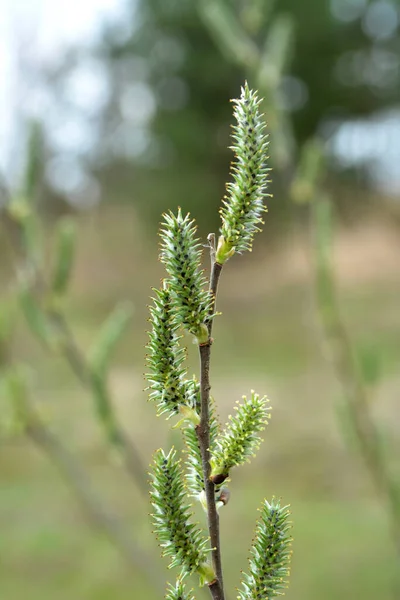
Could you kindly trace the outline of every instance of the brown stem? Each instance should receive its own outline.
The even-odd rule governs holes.
[[[213,318],[208,323],[209,339],[207,343],[199,346],[200,360],[200,380],[201,414],[200,423],[197,428],[197,432],[201,456],[207,506],[207,513],[208,527],[212,551],[212,560],[217,580],[208,587],[214,600],[225,600],[223,585],[223,579],[220,546],[219,517],[216,506],[214,484],[210,479],[211,468],[210,461],[210,430],[209,415],[210,393],[210,372],[211,336]],[[214,314],[218,282],[223,266],[215,262],[215,236],[209,235],[211,259],[210,291],[212,295],[212,301],[210,309],[210,315]]]
[[[216,241],[214,233],[210,233],[207,238],[209,243],[211,266],[210,281],[209,290],[212,296],[212,301],[209,312],[210,316],[215,312],[216,304],[216,300],[218,285],[223,265],[215,261],[216,251]],[[212,318],[208,323],[209,338],[211,338],[213,322]]]
[[[163,584],[155,573],[152,564],[152,560],[143,553],[143,549],[136,546],[125,527],[116,516],[109,512],[101,502],[89,483],[88,473],[81,467],[79,463],[54,434],[45,426],[40,418],[30,407],[24,406],[25,416],[28,421],[26,431],[29,436],[36,445],[41,448],[58,468],[64,478],[73,488],[87,515],[93,523],[103,531],[124,557],[130,566],[140,573],[144,573],[152,588],[156,590],[158,596],[163,590]]]
[[[208,586],[213,600],[219,600],[224,597],[222,596],[221,595],[221,590],[219,585],[218,582],[214,582]]]

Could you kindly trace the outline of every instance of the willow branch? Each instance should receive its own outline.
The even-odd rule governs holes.
[[[369,395],[357,366],[352,343],[340,312],[330,250],[322,245],[327,243],[322,240],[324,235],[321,228],[318,202],[331,202],[327,199],[315,201],[312,205],[312,222],[314,238],[315,270],[316,300],[325,339],[329,348],[331,360],[338,380],[343,388],[351,420],[359,443],[361,454],[374,482],[376,488],[387,503],[390,513],[394,540],[397,551],[400,556],[400,502],[399,491],[389,472],[387,463],[383,454],[378,431],[370,411]]]
[[[212,551],[212,560],[217,579],[209,586],[211,594],[214,600],[225,600],[224,592],[220,543],[219,516],[216,508],[214,483],[210,479],[211,470],[210,461],[210,424],[209,420],[210,390],[210,360],[212,339],[211,338],[213,318],[208,321],[209,342],[199,346],[200,360],[200,384],[201,406],[201,417],[197,432],[201,454],[203,474],[207,504],[207,513],[208,527]],[[219,279],[223,267],[215,261],[215,239],[211,234],[209,237],[211,260],[210,291],[213,299],[210,309],[210,317],[215,311],[216,297]]]
[[[88,474],[70,452],[60,441],[44,424],[40,418],[31,407],[25,406],[25,414],[27,419],[26,432],[32,440],[50,459],[56,466],[64,478],[73,488],[86,514],[91,521],[104,532],[109,539],[122,554],[130,567],[134,568],[138,574],[142,572],[155,591],[159,594],[163,591],[163,585],[154,571],[151,558],[145,555],[142,548],[137,547],[127,532],[126,528],[100,501],[90,484]]]
[[[136,447],[126,435],[119,425],[106,383],[98,378],[78,346],[67,320],[60,311],[50,307],[46,307],[42,310],[52,328],[61,338],[61,353],[79,382],[90,392],[95,400],[94,407],[110,441],[121,455],[127,471],[143,495],[147,500],[147,475],[139,452]],[[33,257],[28,254],[24,238],[23,226],[18,222],[6,216],[5,227],[8,233],[15,256],[27,266],[32,276],[30,286],[32,293],[37,297],[46,296],[48,289],[46,279]],[[15,269],[18,270],[18,263]]]
[[[117,448],[121,455],[127,471],[137,485],[142,494],[147,498],[148,491],[146,471],[139,453],[136,447],[126,435],[118,423],[110,396],[105,382],[97,378],[92,372],[87,360],[79,348],[64,316],[56,311],[48,311],[48,318],[61,334],[63,340],[62,353],[74,374],[84,387],[90,391],[94,397],[100,398],[102,402],[95,402],[94,408],[106,431],[109,441]]]

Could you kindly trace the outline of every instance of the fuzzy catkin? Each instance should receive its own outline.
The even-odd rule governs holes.
[[[265,121],[259,109],[260,101],[255,92],[251,91],[246,83],[242,90],[240,98],[232,101],[235,105],[234,113],[237,123],[233,128],[232,136],[234,143],[231,147],[235,155],[231,168],[233,181],[226,185],[227,190],[220,213],[222,221],[218,246],[216,260],[222,264],[235,252],[240,253],[251,249],[255,233],[261,230],[259,226],[263,225],[262,216],[267,209],[264,203],[268,181],[268,169],[266,165],[268,146],[268,140],[265,131]]]
[[[179,413],[179,406],[188,404],[187,393],[187,386],[184,380],[185,370],[182,365],[185,359],[184,349],[180,347],[178,331],[179,325],[174,316],[171,298],[171,293],[167,286],[160,290],[154,290],[155,294],[153,304],[150,308],[150,321],[152,328],[149,335],[147,362],[150,371],[146,375],[150,390],[149,399],[156,403],[159,414],[167,413],[168,417]]]
[[[242,587],[239,591],[239,600],[269,600],[284,593],[283,591],[287,586],[287,578],[289,574],[289,570],[291,555],[291,545],[292,539],[289,532],[291,528],[290,515],[288,506],[281,507],[278,500],[273,499],[271,504],[265,499],[261,511],[261,515],[257,525],[252,547],[250,551],[249,564],[249,573],[243,573]]]
[[[230,417],[229,421],[221,435],[217,438],[215,446],[212,450],[211,462],[212,468],[211,477],[216,484],[221,483],[229,476],[229,471],[234,467],[242,464],[249,460],[254,455],[262,440],[258,434],[264,430],[270,416],[267,396],[260,397],[256,392],[252,391],[249,400],[245,395],[243,398],[244,402],[236,407],[236,414]]]
[[[165,600],[195,600],[195,599],[192,593],[186,591],[184,583],[180,580],[178,580],[175,585],[176,586],[169,585],[166,597],[165,595]]]
[[[184,218],[180,208],[176,216],[171,212],[165,213],[163,227],[160,232],[161,242],[160,258],[169,274],[169,283],[171,291],[171,298],[176,319],[179,323],[202,343],[208,341],[208,334],[206,323],[210,318],[211,296],[205,288],[206,282],[201,266],[201,259],[202,251],[200,242],[196,237],[196,228],[194,220],[190,220],[189,213]]]
[[[182,479],[180,462],[176,457],[176,452],[173,448],[167,455],[160,449],[155,455],[151,473],[152,477],[151,500],[154,511],[152,515],[155,531],[163,551],[163,556],[171,556],[170,567],[180,566],[182,575],[198,573],[201,579],[208,581],[214,578],[212,569],[207,562],[207,542],[198,526],[190,522],[191,514],[186,492]]]

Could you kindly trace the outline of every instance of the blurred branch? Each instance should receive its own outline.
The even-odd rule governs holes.
[[[143,572],[148,580],[156,587],[158,592],[163,588],[159,586],[152,565],[152,560],[144,554],[143,549],[136,546],[124,525],[111,513],[105,507],[99,500],[99,496],[90,485],[87,471],[80,466],[79,462],[63,445],[60,441],[43,423],[37,416],[30,412],[29,420],[26,429],[27,435],[47,454],[50,459],[58,468],[63,476],[73,487],[75,493],[91,521],[100,528],[123,554],[130,565],[136,569],[138,573]]]
[[[371,395],[368,383],[377,383],[378,371],[375,362],[368,365],[369,373],[360,364],[360,357],[353,346],[352,340],[341,314],[334,271],[332,247],[333,239],[333,203],[328,194],[323,192],[325,165],[322,145],[316,140],[309,140],[302,149],[295,179],[292,183],[291,194],[293,201],[299,204],[309,204],[312,236],[316,306],[329,356],[335,373],[343,391],[346,420],[356,440],[358,448],[377,491],[387,508],[391,525],[390,530],[397,553],[400,559],[400,489],[398,483],[392,475],[384,449],[382,434],[371,412]]]
[[[31,328],[48,350],[57,351],[63,356],[74,374],[84,387],[91,392],[94,402],[94,408],[106,434],[108,441],[119,451],[125,464],[126,469],[142,493],[147,497],[147,484],[146,473],[139,452],[120,427],[117,420],[108,388],[105,372],[101,373],[95,371],[79,348],[66,318],[60,309],[52,306],[50,302],[43,302],[43,298],[49,297],[49,291],[45,280],[39,269],[37,264],[32,264],[30,255],[25,255],[26,264],[22,273],[36,273],[28,278],[28,287],[24,290],[25,296],[25,315]],[[43,317],[43,335],[40,336],[38,331],[34,331],[33,319],[28,316],[28,307],[31,311],[31,316]],[[21,237],[23,234],[23,224],[19,224]],[[14,236],[14,244],[18,242],[18,236]]]
[[[61,351],[74,374],[84,387],[91,392],[95,401],[94,408],[100,421],[104,428],[108,440],[120,453],[128,472],[137,485],[142,494],[147,498],[147,481],[146,472],[140,455],[137,449],[118,424],[106,380],[94,371],[79,348],[64,316],[55,310],[49,310],[47,314],[50,322],[61,335],[63,340]]]
[[[109,539],[124,557],[130,567],[134,568],[137,573],[143,573],[150,584],[159,595],[162,591],[164,586],[152,567],[152,559],[145,554],[133,541],[127,529],[123,524],[99,499],[98,495],[91,486],[88,472],[82,467],[76,458],[49,429],[31,402],[27,388],[26,379],[23,375],[21,368],[10,367],[3,372],[2,382],[7,391],[14,415],[14,431],[22,432],[30,437],[34,444],[43,451],[59,470],[66,481],[73,489],[88,518],[95,525],[104,532]]]
[[[25,253],[25,264],[22,273],[28,273],[28,286],[24,289],[25,301],[24,312],[30,326],[48,350],[60,352],[81,384],[92,393],[94,401],[94,408],[106,434],[107,439],[118,451],[121,455],[128,472],[142,493],[147,497],[147,482],[146,473],[139,452],[120,427],[117,420],[108,389],[105,373],[96,372],[79,348],[67,320],[60,309],[51,306],[51,302],[43,302],[43,298],[49,297],[49,290],[46,282],[37,264],[33,264],[31,255]],[[17,222],[19,235],[13,235],[13,244],[19,244],[19,251],[24,245],[22,239],[24,235],[23,223]],[[33,321],[35,317],[42,320],[42,336],[34,327]],[[30,310],[31,319],[27,311]]]
[[[378,492],[387,504],[391,522],[391,533],[400,559],[400,487],[391,474],[384,451],[380,432],[370,411],[371,399],[346,327],[341,317],[332,262],[331,242],[332,234],[332,201],[326,196],[315,198],[311,206],[311,218],[314,242],[316,301],[325,339],[336,375],[342,387],[346,403],[345,407],[363,458]]]
[[[322,196],[324,169],[324,152],[318,139],[312,139],[303,147],[296,175],[292,181],[291,194],[294,201],[301,204],[311,203],[311,222],[314,235],[313,247],[314,251],[317,306],[325,338],[336,374],[344,392],[349,420],[358,442],[362,456],[378,491],[386,503],[390,516],[392,534],[397,551],[400,557],[400,493],[399,486],[392,476],[383,449],[380,432],[371,414],[369,392],[363,375],[360,371],[350,337],[341,317],[338,303],[331,257],[331,220],[332,202],[326,195]],[[246,23],[233,13],[233,9],[219,0],[202,0],[199,4],[200,16],[226,58],[245,69],[249,78],[255,78],[258,87],[265,97],[264,103],[266,116],[273,138],[275,153],[279,158],[278,165],[284,168],[289,175],[288,180],[292,180],[295,169],[293,151],[294,142],[289,120],[281,109],[279,91],[291,54],[293,35],[293,22],[285,15],[279,15],[270,21],[263,48],[256,42],[261,28],[262,13],[256,0],[248,3],[257,17],[255,25],[246,27]]]
[[[33,125],[29,142],[27,162],[21,194],[11,198],[3,184],[1,191],[5,198],[4,204],[6,211],[3,222],[16,258],[15,268],[18,278],[20,305],[30,328],[34,334],[48,350],[62,355],[81,384],[91,392],[94,402],[94,409],[108,441],[119,453],[130,476],[147,500],[147,475],[139,452],[134,444],[126,435],[119,425],[108,387],[108,375],[112,351],[123,333],[129,317],[128,311],[117,308],[114,317],[108,319],[100,334],[99,339],[95,347],[94,359],[87,359],[79,348],[62,308],[69,281],[73,263],[75,243],[74,226],[70,220],[61,220],[56,229],[57,236],[53,264],[53,272],[47,278],[44,263],[44,244],[41,237],[40,222],[33,205],[33,200],[38,183],[36,179],[41,158],[37,156],[40,135],[37,125]]]
[[[287,65],[290,61],[293,38],[293,19],[286,13],[273,18],[270,14],[271,2],[261,3],[257,0],[251,0],[246,5],[246,9],[241,15],[235,13],[233,6],[221,0],[199,0],[198,5],[199,15],[223,56],[230,62],[242,68],[264,98],[264,109],[274,148],[273,160],[282,171],[291,171],[293,159],[294,139],[290,120],[282,109],[280,90]],[[260,31],[267,29],[263,44],[259,43]],[[268,24],[264,21],[269,20]]]

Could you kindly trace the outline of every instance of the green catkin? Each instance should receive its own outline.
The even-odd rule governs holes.
[[[191,400],[186,396],[191,396],[188,384],[183,380],[186,372],[182,365],[185,359],[185,350],[179,346],[180,337],[178,334],[179,324],[175,318],[171,296],[171,291],[167,286],[160,290],[154,290],[155,294],[153,304],[150,308],[150,321],[152,328],[149,334],[147,361],[149,372],[146,376],[150,392],[149,399],[156,403],[159,415],[166,413],[168,417],[179,414],[180,406],[185,405]]]
[[[236,155],[231,167],[233,181],[227,184],[227,190],[220,213],[222,222],[216,257],[217,262],[223,265],[235,252],[240,253],[251,249],[255,233],[261,230],[263,212],[267,210],[264,204],[269,170],[266,166],[268,145],[264,118],[259,109],[260,101],[255,92],[251,91],[246,83],[242,90],[240,99],[234,100],[235,108],[234,113],[237,123],[233,128],[233,136],[234,143],[231,148]]]
[[[166,597],[165,595],[165,600],[195,600],[195,599],[192,593],[186,591],[184,583],[180,580],[178,580],[175,586],[169,585]]]
[[[252,390],[249,400],[244,396],[244,402],[235,407],[237,412],[234,416],[230,416],[229,421],[225,429],[216,441],[215,448],[212,452],[211,461],[212,468],[211,477],[215,483],[222,483],[229,475],[229,471],[234,467],[242,464],[249,460],[254,455],[260,444],[262,438],[257,434],[264,430],[270,416],[267,396],[261,397]]]
[[[291,555],[291,545],[292,539],[289,533],[291,529],[290,514],[288,506],[281,507],[279,501],[273,499],[271,504],[265,499],[261,511],[261,516],[257,524],[254,539],[249,558],[249,574],[243,572],[242,587],[239,591],[239,600],[268,600],[284,594],[284,590],[287,586]]]
[[[201,266],[201,257],[202,253],[200,241],[196,238],[196,228],[194,221],[190,219],[188,214],[183,218],[180,208],[176,216],[171,212],[164,214],[164,220],[163,227],[160,232],[161,242],[160,259],[164,264],[170,277],[169,282],[171,293],[171,298],[177,322],[198,339],[199,343],[207,342],[208,334],[206,323],[210,319],[211,296],[205,289],[206,281]]]
[[[161,450],[156,452],[151,473],[152,477],[151,500],[154,511],[152,515],[156,535],[163,550],[163,556],[171,556],[170,568],[177,566],[181,567],[181,576],[197,573],[202,583],[213,581],[215,576],[212,568],[207,561],[207,548],[208,540],[204,538],[202,533],[198,526],[189,521],[192,516],[181,474],[181,468],[180,461],[176,459],[176,452],[173,448],[167,455]]]

